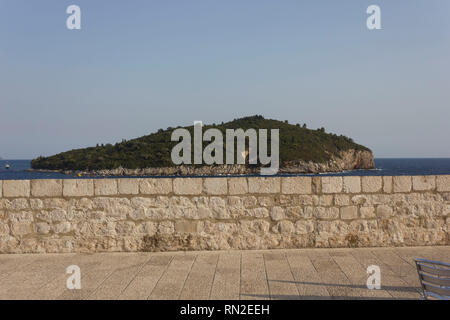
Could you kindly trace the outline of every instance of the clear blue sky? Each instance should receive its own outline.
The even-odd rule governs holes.
[[[25,159],[103,143],[111,143],[144,135],[171,126],[192,124],[195,119],[210,123],[255,114],[277,119],[305,123],[311,128],[324,127],[331,132],[347,135],[372,149],[377,157],[450,157],[450,0],[406,0],[386,1],[344,0],[340,1],[262,0],[116,1],[66,0],[0,0],[0,156],[10,159]],[[383,30],[369,31],[366,27],[366,9],[371,4],[381,5]],[[80,5],[82,12],[82,30],[72,31],[66,28],[66,7],[72,4]]]

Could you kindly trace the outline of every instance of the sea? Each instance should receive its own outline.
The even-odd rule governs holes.
[[[315,174],[303,174],[303,176],[386,176],[409,175],[437,175],[450,174],[450,158],[375,158],[375,169],[367,170],[354,170],[337,173]],[[43,179],[68,179],[93,178],[86,176],[68,175],[60,173],[50,172],[37,172],[27,171],[31,166],[31,160],[0,160],[0,180],[20,180]],[[95,177],[98,178],[123,178],[123,176],[117,177],[110,176],[108,177]],[[290,176],[292,175],[281,174],[278,176]],[[7,163],[11,168],[6,169]]]

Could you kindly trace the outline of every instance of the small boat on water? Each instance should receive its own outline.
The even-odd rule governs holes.
[[[10,167],[9,163],[8,165],[7,163],[5,166],[6,169],[9,169]]]

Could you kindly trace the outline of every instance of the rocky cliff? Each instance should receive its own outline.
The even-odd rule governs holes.
[[[71,170],[59,171],[68,174],[79,174],[91,176],[180,176],[187,176],[202,175],[206,176],[223,175],[233,175],[256,174],[260,174],[260,168],[258,167],[243,165],[225,165],[203,166],[188,166],[182,165],[175,167],[141,168],[137,169],[129,169],[120,167],[115,169],[93,170],[77,171]],[[373,154],[369,151],[351,149],[351,150],[342,151],[339,155],[332,155],[331,159],[324,163],[317,163],[310,161],[301,161],[291,162],[279,169],[279,173],[290,173],[294,174],[299,173],[332,173],[358,169],[371,169],[375,168]]]
[[[337,155],[332,155],[330,160],[324,163],[317,163],[310,161],[307,162],[302,160],[288,163],[285,167],[279,169],[281,173],[315,173],[338,172],[357,169],[371,169],[375,168],[373,155],[371,151],[349,149],[351,150],[342,151]]]

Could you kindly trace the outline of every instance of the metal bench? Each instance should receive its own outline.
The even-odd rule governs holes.
[[[415,259],[415,261],[419,277],[423,292],[422,299],[426,300],[433,299],[446,300],[450,300],[450,264],[442,262],[422,259]]]

